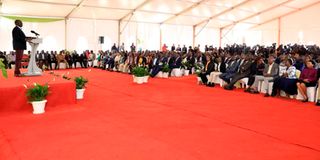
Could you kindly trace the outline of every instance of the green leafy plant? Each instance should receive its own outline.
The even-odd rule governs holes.
[[[162,72],[168,73],[170,70],[169,65],[167,64],[165,64],[162,70]]]
[[[142,67],[135,67],[134,69],[133,67],[132,73],[134,76],[139,77],[143,77],[149,75],[149,74],[146,68]]]
[[[186,62],[182,64],[183,68],[186,69],[190,69],[191,68],[191,64],[188,62]]]
[[[196,63],[194,66],[195,70],[202,70],[203,66],[200,64]]]
[[[201,72],[202,71],[198,70],[195,72],[198,77],[200,77]]]
[[[4,62],[3,64],[3,59],[0,59],[0,68],[2,72],[3,77],[8,78],[7,70],[6,70]]]
[[[27,92],[26,95],[29,101],[32,102],[37,101],[41,101],[45,100],[46,97],[49,93],[49,88],[48,84],[43,85],[37,84],[35,83],[33,87],[29,88],[27,88]]]
[[[74,79],[76,83],[76,89],[84,89],[86,85],[88,82],[89,81],[85,78],[81,76],[79,77],[75,77],[75,79]]]

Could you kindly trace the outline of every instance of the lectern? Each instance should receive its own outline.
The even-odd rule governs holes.
[[[25,73],[22,75],[29,76],[41,76],[42,74],[42,70],[37,66],[36,61],[36,57],[37,49],[40,43],[42,43],[42,38],[35,38],[33,39],[29,41],[28,41],[31,47],[32,48],[29,62],[28,69],[27,73]]]

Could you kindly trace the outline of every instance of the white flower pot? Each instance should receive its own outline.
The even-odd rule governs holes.
[[[199,77],[197,77],[197,84],[201,84],[202,82],[201,78]]]
[[[162,77],[163,78],[168,78],[169,74],[169,72],[163,72]]]
[[[136,78],[133,74],[133,82],[136,83],[137,81],[137,76]]]
[[[31,102],[33,107],[33,114],[42,114],[46,111],[44,110],[45,108],[45,107],[47,100],[42,100],[44,101],[37,101]]]
[[[143,82],[146,83],[148,83],[148,80],[149,76],[144,76]]]
[[[180,76],[183,76],[185,69],[183,68],[181,69],[180,70],[182,75]]]
[[[76,99],[83,99],[83,97],[85,89],[76,89]]]
[[[196,68],[192,67],[191,72],[191,74],[194,74],[195,73],[195,69]]]
[[[144,77],[136,77],[136,83],[139,84],[143,84],[144,82]]]
[[[161,71],[155,76],[161,78],[162,78],[164,73]]]
[[[189,75],[190,70],[184,70],[184,75],[187,76]]]

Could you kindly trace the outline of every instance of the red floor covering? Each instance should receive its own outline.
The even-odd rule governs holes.
[[[32,111],[31,104],[27,102],[26,91],[25,85],[30,87],[35,83],[44,84],[48,83],[50,89],[50,93],[47,98],[48,102],[47,103],[47,108],[55,107],[61,105],[67,105],[76,104],[76,100],[75,83],[72,81],[68,81],[62,78],[62,74],[67,74],[68,72],[67,70],[61,71],[57,74],[56,73],[44,72],[42,76],[26,77],[20,77],[18,78],[13,76],[13,70],[8,70],[8,78],[6,79],[0,75],[0,112],[18,112],[24,110]]]
[[[320,108],[311,103],[304,103],[297,101],[278,98],[265,98],[261,95],[251,95],[240,90],[234,91],[226,91],[218,87],[210,88],[196,85],[194,76],[166,79],[151,79],[149,83],[144,85],[137,85],[132,83],[132,77],[125,74],[96,70],[97,69],[87,70],[70,70],[71,75],[84,75],[89,78],[89,84],[85,94],[85,100],[80,101],[75,105],[70,105],[48,108],[43,115],[33,115],[28,111],[9,113],[0,113],[0,160],[7,160],[21,159],[26,160],[60,160],[64,159],[69,160],[165,160],[177,159],[184,160],[320,160]]]

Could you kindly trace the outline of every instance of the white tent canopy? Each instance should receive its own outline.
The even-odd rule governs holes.
[[[89,41],[88,47],[91,49],[100,49],[97,45],[93,46],[91,41],[101,35],[106,35],[106,40],[110,43],[120,43],[125,42],[128,47],[132,43],[142,43],[141,48],[145,48],[158,49],[164,43],[172,43],[189,45],[204,44],[219,46],[230,43],[245,42],[267,43],[267,41],[280,43],[285,41],[279,40],[278,33],[280,25],[278,21],[283,18],[311,8],[315,8],[312,14],[319,15],[319,0],[0,0],[1,4],[0,13],[3,15],[10,15],[34,17],[57,18],[65,19],[65,23],[57,24],[56,29],[65,31],[64,35],[57,37],[56,41],[65,41],[65,43],[57,48],[74,48],[77,44],[70,44],[74,35],[79,34],[83,41]],[[275,38],[267,38],[267,40],[264,32],[275,32]],[[80,32],[72,34],[72,27],[78,27]],[[84,28],[93,33],[84,33],[81,28]],[[244,33],[238,33],[239,30],[251,31]],[[249,35],[254,38],[249,39],[242,34]],[[102,25],[110,31],[103,31]],[[272,27],[268,27],[268,24],[275,22]],[[301,17],[305,17],[309,13],[304,13]],[[53,26],[59,22],[53,22]],[[254,33],[259,30],[259,34]],[[76,41],[80,41],[78,36]],[[61,28],[62,24],[65,28]],[[211,38],[207,38],[209,34]],[[110,36],[111,33],[115,35]]]

